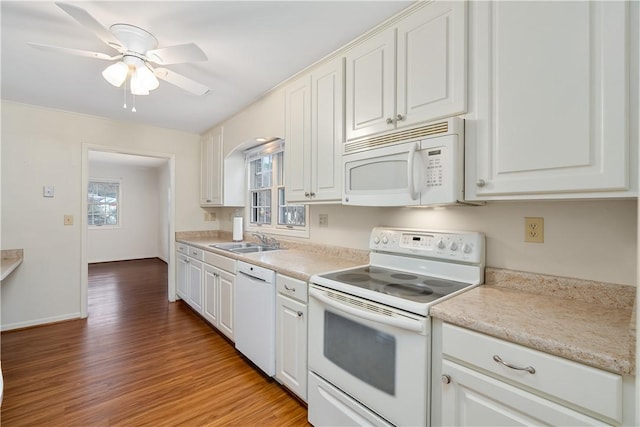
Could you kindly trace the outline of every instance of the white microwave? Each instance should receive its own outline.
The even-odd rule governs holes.
[[[451,118],[419,128],[361,141],[346,143],[343,158],[344,186],[342,201],[343,205],[368,206],[430,206],[454,204],[464,201],[464,121],[459,118]]]

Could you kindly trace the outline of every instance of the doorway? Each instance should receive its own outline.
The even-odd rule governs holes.
[[[81,317],[88,317],[88,263],[158,257],[167,263],[168,284],[167,291],[170,301],[175,301],[175,262],[171,250],[175,244],[174,222],[175,210],[174,196],[175,178],[175,160],[173,155],[147,151],[83,144],[82,184],[82,206],[81,283]],[[108,195],[100,202],[94,202],[102,189]],[[91,202],[88,195],[92,194]]]

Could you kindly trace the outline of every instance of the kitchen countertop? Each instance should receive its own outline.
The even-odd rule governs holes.
[[[485,272],[486,283],[432,307],[429,314],[444,321],[571,360],[623,375],[635,374],[635,342],[636,338],[635,319],[635,287],[602,283],[576,279],[497,269],[488,267]],[[215,244],[231,242],[231,232],[177,232],[175,240],[221,255],[271,269],[279,273],[305,281],[315,274],[368,264],[368,251],[281,240],[284,250],[239,254],[210,247]]]
[[[3,280],[7,277],[23,262],[23,249],[11,249],[7,250],[1,250],[0,276],[0,280]]]
[[[193,232],[176,233],[176,241],[188,244],[192,246],[234,259],[243,261],[273,270],[284,275],[306,281],[313,275],[362,265],[368,263],[368,251],[307,243],[302,244],[292,241],[280,239],[283,250],[279,250],[242,254],[235,253],[228,251],[210,247],[210,245],[232,242],[231,234],[223,232],[211,232],[207,233]]]
[[[636,338],[635,321],[635,287],[601,283],[582,280],[487,268],[485,284],[431,307],[431,315],[444,321],[528,347],[598,368],[624,375],[635,374],[635,342]]]

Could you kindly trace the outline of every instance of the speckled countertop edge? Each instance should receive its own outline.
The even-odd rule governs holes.
[[[485,270],[485,284],[431,307],[431,315],[448,322],[538,350],[619,374],[635,374],[635,287],[492,268]],[[176,240],[215,253],[239,260],[252,263],[307,282],[312,275],[368,263],[368,251],[357,250],[281,239],[283,250],[250,254],[237,254],[213,248],[208,245],[232,241],[232,233],[220,231],[176,233]],[[245,241],[252,241],[245,233]]]
[[[611,284],[605,284],[583,280],[488,268],[486,273],[487,283],[433,306],[430,312],[432,316],[457,325],[528,347],[619,374],[635,374],[635,287]]]
[[[7,277],[22,263],[24,258],[24,254],[23,249],[6,249],[0,251],[1,260],[0,263],[0,280],[3,280]]]
[[[368,251],[308,243],[301,243],[284,239],[280,239],[282,250],[245,254],[238,254],[209,246],[221,243],[231,242],[232,233],[217,231],[210,232],[176,232],[176,241],[188,244],[214,253],[274,270],[279,273],[305,281],[309,280],[312,275],[349,268],[368,263]],[[245,234],[245,241],[256,241],[251,239]]]

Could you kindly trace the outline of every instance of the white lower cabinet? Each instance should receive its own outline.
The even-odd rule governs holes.
[[[203,272],[204,290],[204,297],[203,316],[215,327],[226,336],[233,341],[234,337],[233,321],[234,311],[233,312],[235,293],[235,260],[212,253],[206,252],[204,255],[205,260]]]
[[[449,426],[550,425],[576,426],[605,425],[628,425],[627,416],[623,414],[623,404],[628,402],[626,396],[630,391],[620,375],[598,369],[456,326],[434,319],[432,424]]]
[[[603,425],[602,421],[597,420],[513,386],[484,374],[455,363],[445,360],[443,364],[443,370],[450,379],[448,384],[443,383],[442,390],[442,425],[449,426],[525,426],[529,425],[584,426]]]
[[[278,274],[277,278],[276,315],[276,379],[303,400],[307,402],[307,283],[302,281]]]
[[[177,261],[176,272],[176,293],[182,299],[198,313],[202,314],[203,289],[202,282],[203,262],[202,264],[203,251],[178,242],[176,245],[176,257]]]

